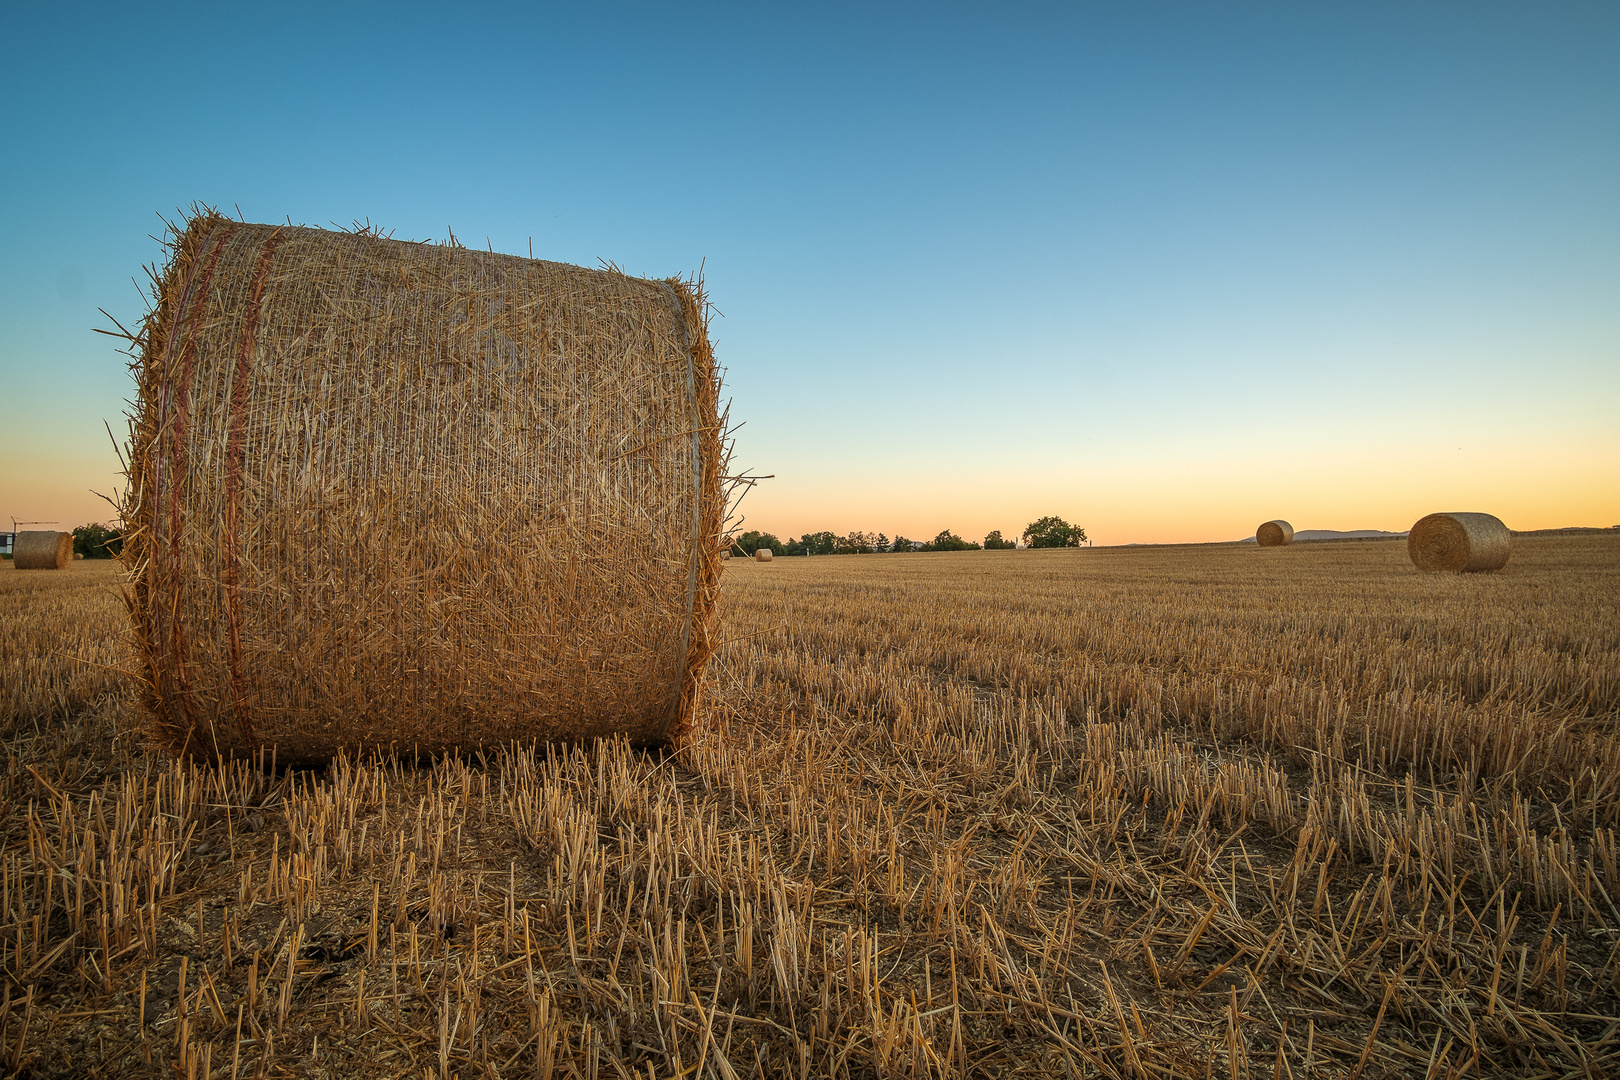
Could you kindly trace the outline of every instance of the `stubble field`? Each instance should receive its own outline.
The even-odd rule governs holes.
[[[25,1076],[344,1077],[1214,1076],[1602,1076],[1620,1066],[1620,536],[1521,537],[1503,574],[1421,576],[1394,542],[832,557],[728,564],[722,646],[711,663],[699,734],[669,757],[609,745],[501,750],[476,761],[342,761],[319,773],[178,763],[145,748],[129,690],[116,566],[82,562],[61,573],[0,571],[0,718],[7,760],[0,781],[0,1070]]]

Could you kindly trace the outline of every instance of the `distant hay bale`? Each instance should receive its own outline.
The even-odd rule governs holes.
[[[1293,542],[1294,530],[1289,522],[1279,519],[1275,519],[1261,524],[1256,531],[1256,539],[1259,546],[1264,547],[1284,546]]]
[[[730,548],[722,551],[720,556],[723,561],[731,559],[732,555]]]
[[[763,562],[770,562],[773,557],[773,553],[771,549],[767,548],[756,549],[755,556],[756,561]]]
[[[72,557],[75,561],[83,560],[86,557],[81,553],[75,552]]]
[[[71,533],[54,531],[23,531],[16,534],[13,546],[13,564],[17,570],[49,569],[58,570],[67,568],[73,557],[73,538]]]
[[[462,751],[520,740],[573,740],[621,734],[637,745],[669,742],[689,725],[711,639],[720,572],[723,426],[704,295],[697,279],[646,280],[606,270],[353,233],[241,223],[202,210],[174,234],[141,340],[123,559],[136,570],[131,607],[153,737],[172,749],[235,758],[274,748],[280,762],[322,762],[340,750]]]
[[[1423,571],[1444,572],[1477,572],[1498,570],[1505,566],[1511,553],[1512,533],[1499,518],[1486,513],[1453,512],[1428,514],[1413,525],[1408,536],[1408,550],[1411,561]]]

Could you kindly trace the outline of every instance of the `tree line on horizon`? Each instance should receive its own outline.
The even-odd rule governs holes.
[[[946,527],[930,541],[915,541],[898,534],[891,540],[887,535],[856,530],[844,535],[828,531],[809,532],[784,542],[772,533],[754,530],[741,533],[732,541],[732,550],[751,557],[762,548],[780,556],[926,552],[976,550],[1003,550],[1017,548],[1019,539],[1032,548],[1078,547],[1087,540],[1084,528],[1067,522],[1061,517],[1047,516],[1030,523],[1016,540],[1005,538],[1000,530],[993,530],[979,542],[965,540]]]

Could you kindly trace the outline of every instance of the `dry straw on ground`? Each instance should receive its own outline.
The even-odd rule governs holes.
[[[1256,531],[1256,538],[1258,545],[1264,547],[1281,546],[1292,543],[1294,535],[1293,527],[1287,521],[1276,519],[1261,524]]]
[[[1114,1080],[1585,1078],[1620,1074],[1620,624],[1598,616],[1620,606],[1620,534],[1516,538],[1514,575],[1413,576],[1399,541],[1304,545],[1286,572],[1231,545],[1097,549],[1081,561],[1053,549],[1000,560],[976,552],[786,559],[770,573],[734,573],[721,596],[726,629],[702,686],[702,720],[675,755],[636,753],[621,740],[441,759],[428,769],[384,757],[300,771],[171,759],[136,740],[114,670],[127,664],[116,564],[96,559],[67,574],[0,574],[0,1075],[38,1077],[651,1079],[1108,1077]]]
[[[760,548],[755,553],[755,560],[761,562],[768,562],[772,560],[773,556],[772,550],[768,548]]]
[[[44,569],[65,569],[73,558],[72,545],[73,539],[70,533],[54,531],[24,531],[16,534],[13,550],[13,563],[17,570]]]
[[[468,749],[520,739],[621,735],[636,743],[661,743],[687,725],[708,651],[719,567],[724,427],[700,281],[640,279],[617,272],[355,233],[240,223],[203,210],[175,231],[139,346],[125,558],[135,571],[132,610],[155,735],[169,746],[231,757],[274,746],[282,760],[323,760],[341,748]]]
[[[1408,537],[1408,552],[1413,563],[1424,571],[1459,572],[1495,571],[1505,566],[1511,553],[1512,535],[1504,523],[1491,514],[1457,512],[1429,514],[1413,525]]]

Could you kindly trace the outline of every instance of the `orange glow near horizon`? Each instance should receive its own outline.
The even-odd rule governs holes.
[[[1164,455],[1066,464],[1046,459],[941,465],[936,472],[912,464],[878,473],[859,461],[817,462],[814,471],[788,471],[763,482],[742,501],[742,528],[772,532],[784,541],[809,531],[868,531],[926,541],[945,528],[976,542],[995,529],[1011,540],[1035,519],[1052,513],[1085,528],[1093,544],[1218,542],[1243,539],[1263,521],[1282,517],[1298,529],[1403,531],[1425,513],[1454,510],[1489,511],[1517,530],[1620,524],[1620,450],[1601,436],[1571,443],[1504,439],[1482,452],[1377,445],[1305,448],[1285,457],[1257,458],[1245,448],[1214,448],[1196,461]],[[0,469],[0,529],[10,529],[12,518],[62,530],[115,519],[115,510],[92,490],[112,496],[125,484],[112,455],[48,456],[31,452],[26,442]]]
[[[782,539],[824,529],[843,534],[856,529],[926,541],[945,528],[976,542],[994,528],[1010,539],[1036,518],[1052,514],[1084,527],[1093,544],[1216,542],[1243,539],[1264,521],[1281,517],[1300,529],[1404,531],[1428,512],[1462,510],[1490,512],[1516,530],[1585,526],[1605,527],[1620,522],[1620,456],[1592,447],[1573,464],[1563,449],[1517,445],[1470,458],[1456,451],[1454,460],[1437,451],[1419,467],[1395,448],[1359,447],[1337,454],[1300,455],[1291,464],[1257,469],[1236,454],[1195,463],[1151,461],[1111,469],[1081,468],[1066,476],[1055,470],[1009,467],[1005,474],[981,472],[932,477],[916,472],[900,476],[863,476],[857,483],[826,474],[766,481],[743,501],[743,527],[774,533]]]
[[[0,530],[12,531],[14,519],[18,530],[31,529],[69,531],[81,525],[96,523],[109,524],[117,521],[117,511],[90,489],[114,498],[125,481],[114,465],[110,470],[86,461],[50,462],[35,460],[26,454],[7,455],[5,466],[0,466]]]

